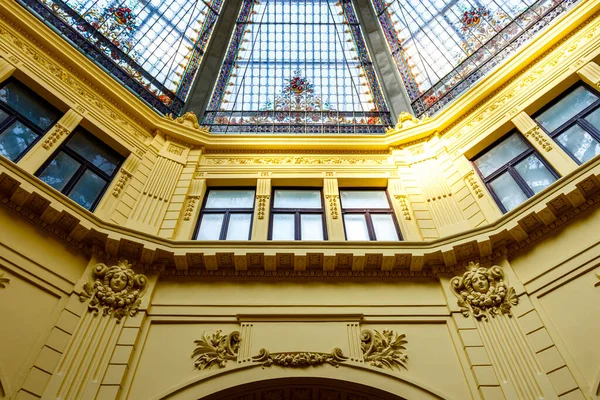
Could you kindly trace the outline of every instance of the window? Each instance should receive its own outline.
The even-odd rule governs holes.
[[[347,240],[365,240],[396,241],[401,239],[396,221],[386,191],[382,189],[364,190],[340,190],[340,196],[344,226]]]
[[[326,230],[324,220],[324,211],[321,190],[317,189],[276,189],[274,192],[271,213],[271,229],[269,239],[276,240],[326,240]]]
[[[210,189],[207,194],[196,231],[194,236],[196,240],[250,240],[255,194],[255,189]]]
[[[94,136],[81,128],[77,128],[70,138],[63,143],[44,165],[40,168],[36,174],[40,179],[76,202],[88,210],[93,210],[109,183],[116,173],[123,160],[122,156],[107,146]]]
[[[26,152],[60,117],[60,112],[19,82],[12,79],[0,85],[0,154],[16,163]]]
[[[491,148],[475,158],[473,162],[483,180],[503,212],[508,212],[530,197],[544,189],[552,183],[559,177],[556,173],[531,146],[528,142],[517,133],[513,133],[494,144]]]
[[[579,164],[584,163],[600,153],[600,95],[585,85],[581,84],[574,87],[535,116],[536,121],[558,144],[564,150]]]

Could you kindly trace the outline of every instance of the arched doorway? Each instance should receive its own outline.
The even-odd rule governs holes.
[[[322,378],[282,378],[250,383],[227,389],[205,397],[200,400],[404,400],[406,399],[378,389],[351,382]]]

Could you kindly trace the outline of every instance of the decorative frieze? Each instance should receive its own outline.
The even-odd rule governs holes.
[[[54,126],[43,142],[42,147],[47,150],[50,150],[59,139],[63,136],[67,136],[70,134],[70,130],[58,123],[54,125]]]
[[[85,283],[83,287],[84,292],[80,296],[80,301],[84,302],[89,299],[88,310],[98,314],[101,308],[103,316],[110,315],[114,316],[118,322],[126,315],[134,316],[139,309],[140,300],[147,287],[147,279],[145,275],[135,273],[131,268],[131,264],[126,260],[120,260],[118,264],[110,267],[102,263],[97,264],[93,269],[92,274],[93,283]]]
[[[450,281],[451,287],[458,299],[458,303],[464,316],[468,317],[472,311],[474,317],[479,320],[486,320],[488,315],[494,316],[504,314],[512,317],[511,307],[517,304],[518,300],[514,288],[507,286],[504,280],[504,271],[498,266],[493,266],[488,268],[480,267],[479,263],[469,262],[468,270],[460,277],[455,277]]]
[[[484,193],[478,182],[476,177],[475,176],[475,171],[471,170],[464,178],[470,187],[472,191],[478,198],[482,198],[484,195]]]
[[[228,360],[235,361],[237,360],[241,340],[241,336],[238,331],[234,331],[227,335],[223,335],[221,330],[217,330],[213,335],[207,335],[204,331],[201,339],[195,341],[196,346],[191,358],[195,358],[194,363],[196,368],[201,370],[209,368],[216,365],[220,368],[224,368]]]
[[[348,359],[340,348],[334,348],[331,353],[313,352],[287,352],[271,353],[264,348],[259,351],[257,356],[251,357],[254,362],[262,364],[263,367],[268,367],[272,365],[293,368],[303,368],[325,364],[329,364],[337,368],[343,362],[347,361]]]
[[[408,356],[403,352],[407,349],[403,346],[407,344],[404,334],[399,334],[391,330],[385,330],[381,333],[376,330],[363,330],[361,333],[361,348],[363,355],[364,361],[370,362],[370,365],[380,368],[394,369],[402,367],[407,368],[407,364]]]
[[[386,159],[334,157],[325,157],[289,156],[287,157],[228,157],[224,158],[218,157],[207,157],[203,160],[203,164],[216,165],[386,165]]]
[[[546,152],[552,150],[552,146],[549,141],[545,137],[545,136],[540,127],[536,125],[524,133],[523,135],[528,138],[531,138],[543,148]]]
[[[338,219],[339,215],[338,209],[339,195],[325,195],[325,197],[328,202],[329,207],[332,219]]]
[[[7,285],[10,281],[10,279],[2,277],[4,276],[4,272],[0,271],[0,288],[2,289],[6,288],[6,283]]]
[[[270,198],[270,195],[256,195],[257,205],[257,216],[260,220],[264,219],[266,210],[267,208],[267,202]]]

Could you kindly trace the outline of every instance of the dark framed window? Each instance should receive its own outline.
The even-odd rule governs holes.
[[[600,94],[585,84],[579,83],[571,88],[534,115],[534,119],[547,134],[567,153],[580,165],[600,154]]]
[[[34,174],[40,179],[76,202],[88,210],[93,210],[116,173],[124,158],[93,135],[79,126],[64,143],[63,142],[43,166]]]
[[[250,240],[254,206],[255,192],[255,188],[239,188],[233,189],[223,188],[215,189],[209,189],[205,197],[200,217],[194,235],[194,239],[199,240]]]
[[[10,79],[0,84],[0,154],[12,161],[16,162],[51,128],[62,115],[58,110],[17,80]]]
[[[529,198],[547,187],[560,177],[523,137],[516,132],[512,132],[498,141],[472,160],[473,164],[499,206],[503,212],[508,212]]]
[[[393,212],[386,189],[343,189],[339,191],[345,232],[347,240],[360,240],[397,241],[402,239],[398,225]]]
[[[327,235],[324,214],[323,201],[321,189],[313,189],[274,189],[273,192],[271,208],[269,240],[327,240]]]

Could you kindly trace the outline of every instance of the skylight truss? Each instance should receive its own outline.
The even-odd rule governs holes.
[[[222,0],[18,0],[41,19],[113,76],[159,112],[180,114],[192,84],[221,8]]]
[[[375,10],[405,85],[415,113],[419,116],[425,113],[432,115],[470,87],[562,13],[578,0],[372,0]]]
[[[213,133],[361,133],[371,134],[384,133],[386,127],[391,125],[390,115],[375,73],[351,0],[244,0],[229,45],[222,67],[203,121],[203,125],[209,125]]]

